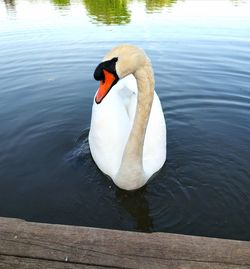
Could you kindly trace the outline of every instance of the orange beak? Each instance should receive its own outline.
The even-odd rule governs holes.
[[[96,103],[99,104],[107,94],[114,84],[113,83],[115,82],[116,78],[113,74],[109,72],[104,69],[103,70],[105,78],[103,83],[103,81],[100,82],[100,86],[97,92],[95,99]]]

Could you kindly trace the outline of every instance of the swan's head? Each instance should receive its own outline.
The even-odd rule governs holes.
[[[100,86],[97,92],[95,99],[96,103],[99,104],[118,81],[123,78],[130,74],[135,74],[137,70],[149,63],[149,60],[143,50],[135,46],[131,45],[119,45],[111,50],[104,58],[102,62],[96,67],[94,74],[94,78],[100,82]]]

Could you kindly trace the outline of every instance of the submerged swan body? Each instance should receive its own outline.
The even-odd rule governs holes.
[[[153,71],[149,60],[143,50],[131,45],[120,45],[109,52],[105,57],[103,61],[96,69],[94,75],[96,79],[101,81],[100,87],[97,92],[94,99],[89,137],[90,148],[93,159],[101,171],[110,177],[118,187],[127,190],[134,190],[139,188],[146,184],[150,177],[162,167],[166,159],[166,128],[165,121],[160,101],[154,89],[154,82]]]

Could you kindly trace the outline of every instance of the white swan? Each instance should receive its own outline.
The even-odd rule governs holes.
[[[95,96],[92,109],[92,115],[89,136],[90,151],[95,162],[101,171],[110,177],[119,188],[127,190],[134,190],[143,186],[153,174],[157,172],[163,165],[166,159],[166,128],[165,121],[160,101],[154,89],[154,77],[152,67],[149,59],[146,55],[143,50],[131,45],[121,45],[112,49],[104,58],[101,64],[98,65],[95,71],[94,76],[96,80],[100,80],[100,87]]]

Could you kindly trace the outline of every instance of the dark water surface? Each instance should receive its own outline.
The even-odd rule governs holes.
[[[0,216],[15,217],[42,222],[71,224],[127,230],[158,231],[250,240],[250,45],[250,1],[222,0],[218,1],[122,0],[117,1],[99,0],[72,1],[68,0],[0,0]],[[135,44],[144,48],[150,57],[155,71],[156,89],[161,99],[168,130],[168,160],[159,174],[143,189],[133,193],[121,192],[98,170],[91,158],[87,139],[90,123],[92,99],[99,84],[93,80],[93,70],[107,51],[115,45],[123,42]]]

